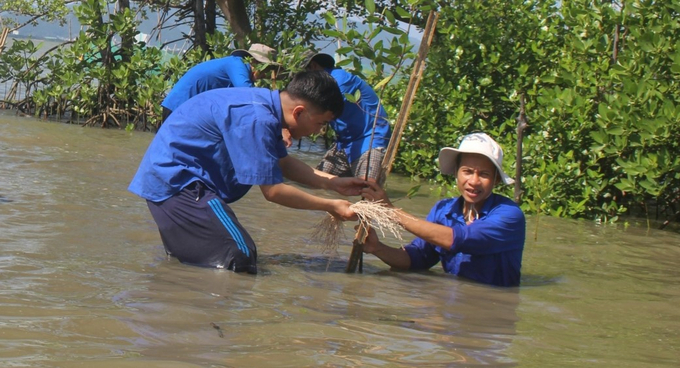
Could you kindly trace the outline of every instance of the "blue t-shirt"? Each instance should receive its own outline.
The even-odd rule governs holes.
[[[421,270],[430,268],[440,261],[445,272],[488,284],[500,286],[518,286],[520,282],[520,271],[526,231],[524,214],[514,201],[494,193],[487,199],[479,216],[473,223],[467,226],[463,213],[464,198],[460,197],[441,200],[435,204],[427,217],[428,221],[450,227],[454,235],[453,246],[450,251],[428,243],[421,238],[417,238],[404,248],[411,258],[411,270]]]
[[[128,188],[131,192],[153,202],[162,201],[172,196],[191,183],[200,180],[228,203],[235,202],[248,192],[252,185],[271,185],[283,182],[283,174],[277,162],[288,155],[281,134],[283,117],[279,92],[261,88],[221,88],[202,93],[190,99],[171,114],[156,134],[142,160],[137,172]]]
[[[253,87],[254,85],[251,79],[251,67],[240,57],[234,55],[206,61],[198,64],[187,71],[177,82],[160,105],[174,112],[177,107],[190,98],[200,93],[217,88],[238,87]]]
[[[342,115],[330,123],[331,127],[335,131],[338,148],[344,150],[348,157],[350,163],[356,160],[370,148],[387,147],[391,136],[391,130],[386,113],[382,105],[378,108],[379,98],[373,89],[362,79],[339,68],[326,69],[337,82],[343,95],[347,94],[354,95],[356,91],[360,91],[360,100],[356,103],[351,103],[345,99],[344,109]],[[371,135],[376,115],[378,116],[372,146],[371,143]]]

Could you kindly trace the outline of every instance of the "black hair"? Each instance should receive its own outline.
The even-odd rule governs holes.
[[[335,79],[327,71],[302,71],[295,74],[284,90],[294,99],[300,99],[311,104],[313,109],[315,108],[320,111],[331,111],[335,118],[339,117],[342,113],[344,108],[344,98]]]

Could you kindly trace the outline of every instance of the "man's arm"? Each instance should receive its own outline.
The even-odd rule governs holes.
[[[228,59],[228,63],[226,67],[226,72],[231,82],[234,87],[255,87],[251,77],[251,73],[250,66],[245,63],[242,59],[237,57],[232,58]]]
[[[368,235],[363,245],[363,251],[366,253],[373,254],[388,265],[396,269],[403,270],[407,270],[410,268],[411,262],[409,255],[403,248],[394,248],[380,242],[374,229],[370,228]]]
[[[400,224],[408,231],[420,238],[433,245],[439,246],[448,251],[452,248],[454,237],[453,229],[447,226],[438,224],[418,218],[408,213],[401,209],[397,209],[396,213],[398,214]],[[389,207],[394,207],[387,195],[380,185],[374,182],[370,182],[367,187],[362,190],[362,196],[368,200],[379,200],[383,202]]]
[[[453,247],[454,235],[453,228],[421,219],[415,217],[398,208],[397,212],[400,224],[408,231],[418,237],[433,245],[439,246],[448,251]]]
[[[280,183],[273,185],[260,185],[260,188],[265,198],[269,201],[291,208],[310,210],[318,210],[325,211],[343,220],[356,220],[358,216],[348,207],[352,204],[349,201],[337,199],[328,199],[315,196],[287,184]]]
[[[295,157],[289,155],[279,160],[279,165],[285,178],[310,187],[312,188],[321,189],[333,190],[343,195],[351,196],[355,195],[359,195],[366,182],[359,178],[340,178],[335,176],[315,169]]]

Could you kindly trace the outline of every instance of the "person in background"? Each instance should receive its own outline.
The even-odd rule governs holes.
[[[316,169],[339,176],[353,176],[365,178],[368,169],[368,178],[375,181],[378,177],[382,161],[391,136],[391,129],[385,110],[380,104],[379,97],[370,85],[360,78],[340,68],[336,67],[334,58],[330,54],[310,52],[306,66],[307,70],[323,70],[330,74],[337,82],[343,95],[347,94],[354,95],[358,90],[360,94],[359,100],[355,103],[349,101],[345,98],[345,107],[342,115],[329,124],[335,133],[336,140],[332,147],[328,150]]]
[[[178,107],[190,98],[200,93],[217,88],[242,87],[255,87],[254,81],[268,77],[266,72],[273,68],[277,68],[281,65],[276,62],[276,50],[263,44],[256,43],[251,45],[248,50],[238,49],[232,52],[230,56],[209,60],[198,64],[191,68],[178,80],[162,102],[162,123]],[[293,144],[288,131],[282,131],[287,148]],[[258,67],[261,63],[270,66],[266,68]]]
[[[502,169],[503,151],[493,139],[484,133],[473,133],[464,137],[458,149],[446,147],[440,151],[439,162],[441,173],[447,175],[456,175],[456,183],[460,196],[442,200],[436,203],[425,220],[419,219],[400,209],[397,212],[403,228],[417,236],[411,243],[401,248],[394,248],[380,242],[374,230],[370,230],[363,249],[365,253],[373,254],[395,269],[408,270],[426,270],[441,262],[445,272],[486,284],[501,286],[519,286],[520,274],[525,238],[525,217],[518,205],[507,197],[492,192],[497,184],[511,184],[515,182]],[[375,183],[370,183],[362,192],[363,197],[369,200],[383,200],[389,207],[393,206],[383,189]]]
[[[243,197],[253,185],[258,185],[264,197],[269,201],[291,208],[326,211],[342,220],[356,220],[356,215],[349,207],[351,203],[345,200],[317,197],[283,182],[285,178],[312,188],[333,190],[343,195],[358,195],[366,182],[358,178],[341,178],[316,170],[288,154],[280,133],[285,127],[296,139],[319,132],[328,122],[341,114],[344,106],[342,96],[334,79],[324,72],[302,72],[295,75],[283,91],[258,88],[220,88],[198,94],[179,106],[168,118],[151,142],[128,189],[146,200],[149,209],[158,227],[166,252],[186,264],[208,267],[224,268],[238,272],[257,273],[257,251],[254,241],[238,220],[229,205]]]

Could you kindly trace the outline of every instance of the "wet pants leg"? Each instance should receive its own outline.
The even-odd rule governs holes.
[[[157,224],[166,252],[183,263],[193,265],[207,267],[225,268],[238,272],[257,273],[257,253],[254,241],[237,219],[232,209],[220,198],[213,192],[208,189],[200,182],[194,182],[172,197],[162,202],[147,202],[150,211]]]

